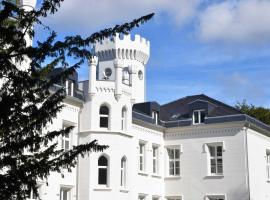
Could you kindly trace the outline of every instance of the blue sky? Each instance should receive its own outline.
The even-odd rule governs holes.
[[[154,100],[162,104],[185,96],[203,93],[217,99],[232,105],[244,99],[253,104],[270,107],[270,21],[270,0],[229,0],[225,1],[219,0],[141,0],[66,0],[57,14],[46,19],[45,23],[58,32],[60,38],[67,35],[78,34],[86,36],[97,30],[115,25],[152,12],[156,13],[155,18],[146,24],[134,30],[131,34],[139,34],[151,41],[151,54],[147,69],[147,100]],[[79,71],[80,79],[87,79],[88,66],[82,66]],[[39,29],[37,39],[43,39],[43,33]]]

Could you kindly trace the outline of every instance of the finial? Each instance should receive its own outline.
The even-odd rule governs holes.
[[[91,56],[89,60],[89,64],[92,65],[97,66],[98,62],[98,57],[96,56]]]

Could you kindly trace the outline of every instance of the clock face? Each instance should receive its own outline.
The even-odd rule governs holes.
[[[105,68],[104,72],[103,73],[103,74],[106,79],[110,77],[112,75],[112,71],[111,68]]]
[[[139,69],[138,76],[141,81],[143,78],[143,72],[140,70]]]

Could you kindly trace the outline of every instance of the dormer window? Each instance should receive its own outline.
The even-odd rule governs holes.
[[[154,123],[157,124],[158,124],[159,118],[159,112],[157,111],[152,111],[152,118],[154,119]]]
[[[70,96],[74,96],[74,81],[69,79],[67,79],[66,82],[66,94]]]
[[[193,112],[193,124],[201,124],[205,122],[206,112],[205,110],[196,110],[194,111]]]

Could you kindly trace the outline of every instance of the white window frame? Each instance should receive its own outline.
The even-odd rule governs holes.
[[[62,200],[71,200],[72,194],[72,187],[62,186],[60,186],[60,192],[59,199]],[[64,199],[63,194],[64,191],[67,192],[67,199]]]
[[[206,144],[207,148],[208,160],[208,175],[211,176],[223,176],[224,174],[224,146],[223,142],[218,142],[216,143],[210,143]],[[222,161],[221,165],[222,169],[222,173],[218,172],[218,159],[221,159]],[[211,164],[211,160],[214,160],[215,162],[215,171],[216,172],[212,173],[211,168],[212,168]],[[217,152],[218,147],[221,147],[221,155],[222,156],[218,155],[218,150]],[[210,148],[214,148],[214,155],[211,155]]]
[[[267,182],[270,182],[270,150],[267,149],[266,152],[266,174]]]
[[[61,137],[61,149],[65,150],[66,151],[70,150],[72,145],[72,132],[74,130],[70,130],[72,131],[70,132],[66,134]],[[67,122],[63,122],[62,128],[64,129],[70,126],[74,126],[74,125],[66,123]],[[66,148],[66,142],[68,142],[68,148]]]
[[[120,180],[120,185],[122,188],[126,188],[127,186],[127,159],[124,155],[121,159],[121,163],[119,164],[121,164],[120,168],[121,166],[120,177],[121,175]],[[122,161],[124,161],[123,164],[122,166]]]
[[[152,160],[153,158],[152,163],[152,172],[154,175],[158,175],[159,173],[159,146],[157,145],[152,145]]]
[[[168,168],[167,166],[167,176],[170,177],[179,177],[181,173],[180,166],[180,156],[181,158],[180,154],[182,153],[181,146],[179,145],[175,146],[167,146],[166,148],[168,161],[167,164]],[[173,151],[174,158],[170,158],[169,151]],[[173,174],[171,174],[171,170],[170,165],[171,162],[173,162]],[[176,163],[178,163],[179,168],[179,172],[177,175],[177,170]],[[176,151],[178,150],[178,154],[179,156],[177,159],[176,155]]]
[[[159,117],[159,112],[157,111],[152,111],[152,117],[155,121],[153,122],[157,125],[158,125]]]
[[[108,187],[109,185],[109,166],[110,162],[109,161],[109,157],[107,155],[103,154],[99,156],[97,162],[98,162],[100,161],[98,160],[102,157],[105,157],[107,160],[107,166],[104,166],[100,165],[97,163],[98,171],[97,176],[98,174],[97,178],[98,178],[97,182],[100,187]],[[106,169],[106,183],[104,184],[100,184],[99,181],[99,175],[100,177],[99,169]]]
[[[204,109],[200,109],[202,110],[194,110],[193,113],[192,117],[193,121],[193,125],[204,124],[204,122],[202,122],[201,115],[202,112],[205,112],[206,114],[206,110]],[[196,111],[198,114],[198,123],[195,122],[195,115]]]
[[[74,96],[74,81],[69,79],[66,79],[65,85],[66,87],[66,94],[70,96]],[[69,88],[69,83],[71,83],[70,86]],[[70,90],[70,95],[69,93]]]
[[[121,129],[122,131],[126,131],[127,127],[127,111],[126,107],[124,107],[122,108],[121,117]]]
[[[101,105],[100,105],[99,109],[98,113],[99,112],[99,128],[105,130],[109,130],[110,124],[110,111],[111,113],[110,108],[107,104],[103,104]],[[108,122],[108,126],[106,127],[101,127],[101,123],[100,122],[101,122],[101,118],[107,118]],[[100,111],[101,107],[107,107],[108,111],[108,114],[100,114]]]
[[[145,173],[146,171],[146,143],[141,141],[139,143],[139,166],[138,166],[139,168],[139,172],[141,172]],[[141,148],[142,146],[142,150],[141,152]]]

